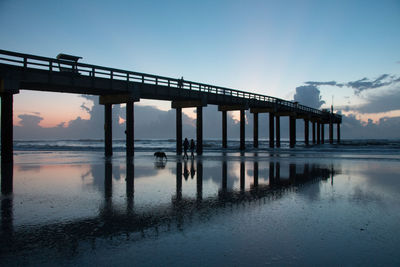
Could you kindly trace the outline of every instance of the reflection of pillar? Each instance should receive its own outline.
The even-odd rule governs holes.
[[[127,203],[127,207],[128,211],[132,211],[133,209],[134,188],[134,165],[132,160],[129,160],[127,157],[126,166],[126,187]]]
[[[291,115],[290,117],[289,115],[289,119],[290,137],[290,148],[294,148],[295,147],[296,139],[296,117],[295,115]]]
[[[112,165],[111,161],[107,160],[105,163],[105,178],[104,182],[105,190],[105,198],[107,199],[111,199],[112,195]]]
[[[245,110],[241,109],[240,112],[240,150],[245,150]]]
[[[272,148],[274,147],[274,113],[270,112],[269,115],[269,147]],[[278,133],[278,128],[277,131]]]
[[[197,153],[198,155],[202,155],[203,151],[203,111],[203,107],[197,107],[197,113],[196,111],[197,117],[196,122],[197,128],[196,126],[197,130],[196,132],[197,134]]]
[[[289,163],[289,178],[292,183],[296,182],[295,181],[296,175],[296,164],[291,163],[290,165]]]
[[[315,137],[316,131],[315,133],[316,129],[315,131],[316,122],[314,121],[312,121],[312,143],[315,144],[316,142],[316,135]]]
[[[305,137],[305,145],[309,145],[309,121],[308,119],[304,119],[305,126],[304,130],[305,129],[304,133]]]
[[[254,112],[256,113],[253,113],[254,120],[253,121],[253,146],[256,148],[258,148],[258,113]]]
[[[104,105],[105,109],[105,124],[104,128],[105,132],[105,156],[110,156],[113,154],[112,149],[112,104],[106,104]]]
[[[176,198],[177,200],[181,200],[182,198],[182,163],[177,161],[176,164]]]
[[[271,161],[269,164],[269,185],[271,185],[275,184],[274,169],[274,162]]]
[[[321,144],[324,144],[324,132],[325,124],[323,123],[321,123]]]
[[[13,191],[13,163],[2,163],[1,168],[1,192],[3,195],[7,195],[12,193]]]
[[[202,200],[203,178],[203,166],[201,161],[197,160],[197,178],[197,200],[200,201]]]
[[[275,182],[278,183],[279,183],[280,177],[280,164],[278,161],[276,164],[276,169]]]
[[[133,156],[134,154],[134,101],[130,101],[126,103],[126,150],[127,148],[126,155],[129,156]]]
[[[227,163],[228,162],[224,161],[222,163],[222,190],[225,191],[227,190]]]
[[[320,144],[321,143],[320,139],[321,141],[320,137],[321,135],[320,136],[320,131],[321,127],[320,126],[320,122],[317,122],[317,144]]]
[[[337,143],[340,143],[340,123],[337,123]]]
[[[259,171],[258,162],[254,162],[254,186],[255,188],[258,187],[258,181]]]
[[[243,191],[244,191],[245,187],[245,165],[243,161],[241,161],[240,166],[240,190]]]
[[[11,197],[6,197],[1,200],[1,231],[3,240],[10,240],[13,234],[13,201]]]
[[[227,111],[222,111],[222,144],[223,148],[227,148]]]
[[[176,108],[176,151],[177,155],[181,155],[182,153],[182,108],[178,108],[180,107]]]
[[[276,147],[280,147],[280,117],[278,114],[276,117]]]
[[[13,95],[9,93],[1,94],[1,163],[13,163]]]

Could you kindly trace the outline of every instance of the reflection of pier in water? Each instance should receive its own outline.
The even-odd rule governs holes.
[[[228,182],[228,165],[227,161],[221,161],[222,172],[221,186],[217,194],[213,197],[203,198],[203,164],[201,160],[196,162],[196,198],[182,197],[182,183],[183,175],[182,162],[176,162],[176,192],[170,204],[161,205],[142,212],[134,209],[134,163],[127,159],[126,170],[126,212],[114,207],[112,201],[112,164],[109,160],[105,162],[104,192],[104,202],[98,216],[94,217],[38,226],[24,227],[17,230],[13,227],[13,205],[11,197],[3,197],[1,205],[1,227],[0,246],[2,251],[22,251],[36,248],[47,247],[56,248],[58,253],[64,253],[69,256],[76,251],[80,242],[89,242],[94,246],[97,238],[111,238],[115,236],[126,235],[126,240],[132,241],[165,232],[171,231],[171,226],[176,224],[176,229],[182,230],[185,225],[192,224],[194,218],[206,215],[216,217],[218,210],[228,207],[234,207],[241,203],[248,205],[252,203],[259,204],[261,199],[272,201],[283,196],[287,192],[304,184],[323,180],[332,179],[336,172],[333,167],[306,164],[298,165],[292,163],[288,165],[289,176],[285,177],[281,176],[281,163],[273,161],[269,162],[268,179],[268,184],[259,183],[259,162],[255,161],[253,165],[253,182],[248,190],[245,190],[245,162],[240,162],[240,185],[239,190],[229,190],[227,186]]]

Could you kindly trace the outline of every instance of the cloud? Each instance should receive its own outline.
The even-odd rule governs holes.
[[[394,83],[400,82],[400,78],[396,78],[396,76],[387,74],[383,74],[374,80],[369,80],[368,78],[364,78],[359,80],[346,83],[346,86],[353,88],[355,90],[355,94],[358,95],[363,91],[373,89],[380,88],[386,86],[388,86]]]
[[[390,91],[380,95],[371,95],[367,97],[367,102],[364,104],[351,109],[362,113],[375,113],[386,112],[396,110],[400,110],[400,90],[392,90]]]
[[[296,101],[303,105],[319,109],[325,102],[326,101],[321,100],[320,91],[316,85],[309,85],[305,86],[300,86],[296,88],[296,92],[294,96],[294,101]]]
[[[309,81],[305,82],[305,84],[313,86],[318,86],[325,85],[334,86],[343,87],[344,85],[340,83],[335,82],[337,81],[320,82],[312,81]]]

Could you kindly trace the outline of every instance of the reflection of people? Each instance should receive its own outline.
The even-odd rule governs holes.
[[[181,79],[178,80],[178,87],[181,88],[183,87],[183,82],[184,80],[182,75]]]
[[[189,142],[187,138],[186,137],[183,143],[184,153],[183,159],[184,157],[185,159],[185,155],[188,160],[188,158],[187,151],[189,147]]]
[[[195,143],[193,139],[191,139],[190,146],[191,153],[191,157],[194,158],[194,155]]]
[[[185,161],[184,164],[184,171],[183,175],[185,180],[188,180],[189,174],[188,166],[187,165],[187,161]]]
[[[191,161],[191,166],[190,173],[192,180],[194,178],[195,174],[196,171],[195,171],[193,159]]]

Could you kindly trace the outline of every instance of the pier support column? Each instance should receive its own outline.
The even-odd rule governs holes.
[[[280,117],[278,114],[276,117],[276,147],[280,147]]]
[[[203,116],[202,107],[197,107],[197,113],[196,111],[197,116],[196,123],[197,129],[196,133],[197,141],[197,153],[198,155],[202,155],[203,151]]]
[[[246,110],[242,109],[240,111],[240,150],[245,150],[245,111]]]
[[[9,163],[13,163],[13,94],[9,93],[1,94],[1,160],[2,164]]]
[[[325,124],[323,123],[321,123],[321,144],[324,144],[324,132]]]
[[[321,143],[320,138],[321,137],[320,132],[321,127],[320,126],[320,122],[317,122],[317,144],[320,144]]]
[[[296,117],[295,115],[291,115],[290,117],[289,115],[289,119],[290,137],[290,148],[294,148],[295,147],[296,139]]]
[[[337,123],[337,142],[339,145],[340,141],[340,123]]]
[[[182,153],[182,108],[176,108],[176,153],[177,155],[181,155]]]
[[[105,109],[105,123],[104,127],[105,133],[105,156],[112,156],[113,153],[112,148],[112,104],[106,104],[104,105]]]
[[[316,131],[315,126],[316,126],[316,122],[314,121],[312,121],[312,143],[315,144],[316,142],[316,135],[315,137],[316,132],[314,131]]]
[[[333,144],[333,124],[331,121],[329,124],[329,143],[332,144]]]
[[[256,148],[258,148],[258,120],[259,122],[258,117],[258,113],[253,113],[253,119],[254,117],[253,124],[253,146]]]
[[[127,148],[126,155],[131,158],[134,154],[134,101],[130,101],[126,103],[126,150]]]
[[[308,146],[309,144],[309,121],[308,119],[304,119],[305,126],[304,129],[305,145]]]
[[[270,148],[274,148],[274,131],[275,133],[274,124],[274,113],[270,112],[269,115],[269,146]],[[277,136],[278,134],[278,128],[277,130]],[[278,120],[278,117],[277,118]]]
[[[223,111],[222,112],[222,146],[223,148],[227,148],[227,111],[225,110]]]

